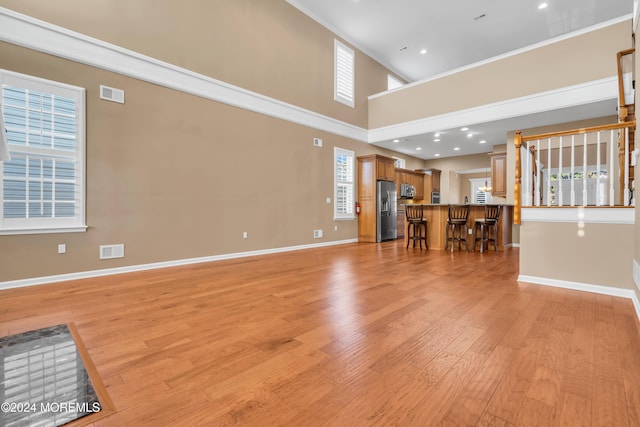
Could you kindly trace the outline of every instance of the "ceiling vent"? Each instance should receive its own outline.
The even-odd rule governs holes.
[[[120,89],[117,89],[102,85],[100,85],[100,98],[106,100],[119,103],[124,104],[124,91]]]

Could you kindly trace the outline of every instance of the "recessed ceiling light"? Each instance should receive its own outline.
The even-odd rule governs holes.
[[[420,52],[420,54],[425,54],[427,53],[427,49],[421,49]]]
[[[438,138],[434,139],[434,142],[440,142],[440,140],[441,139]]]
[[[479,143],[482,144],[486,143],[486,140],[480,140]]]
[[[538,7],[539,11],[540,10],[544,9],[548,7],[548,4],[543,2],[544,3],[541,3]]]
[[[468,131],[469,129],[468,127],[464,127],[460,129],[462,132]]]
[[[454,151],[458,151],[461,149],[459,147],[455,147],[454,150]]]
[[[438,153],[437,153],[433,156],[438,157],[441,155]]]
[[[401,141],[398,139],[394,139],[393,141],[394,143],[398,143]]]
[[[468,133],[467,136],[469,138],[473,137],[474,136],[473,133]]]
[[[417,147],[416,150],[422,150],[422,147]]]
[[[440,137],[441,134],[439,133],[435,133],[434,136],[435,137],[437,138]]]

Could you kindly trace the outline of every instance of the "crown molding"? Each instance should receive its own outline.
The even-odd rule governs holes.
[[[369,130],[369,142],[373,143],[385,141],[391,139],[433,132],[457,127],[462,124],[469,125],[513,118],[531,114],[539,113],[613,99],[618,92],[617,77],[611,77],[549,91],[478,106],[471,108],[373,129]]]
[[[141,54],[16,12],[5,8],[0,8],[0,40],[31,49],[99,68],[211,100],[327,132],[364,142],[368,139],[366,129],[272,98],[227,83]]]

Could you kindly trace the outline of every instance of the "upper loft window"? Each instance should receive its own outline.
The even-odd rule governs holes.
[[[404,86],[404,83],[390,74],[389,73],[387,77],[388,83],[388,89],[386,90],[390,90],[398,88]]]
[[[0,163],[0,234],[41,233],[67,231],[85,231],[85,223],[85,93],[84,89],[25,75],[0,70],[0,106],[6,133],[6,139],[9,158]]]
[[[342,103],[353,108],[355,104],[354,102],[355,96],[354,97],[355,56],[354,51],[342,43],[334,39],[334,100]]]
[[[395,167],[404,169],[406,166],[406,164],[405,159],[396,157],[392,157],[395,161]]]

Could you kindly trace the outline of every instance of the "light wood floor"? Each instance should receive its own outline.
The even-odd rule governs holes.
[[[260,426],[423,426],[431,425],[496,426],[511,425],[640,426],[640,338],[630,300],[516,282],[518,263],[518,249],[483,254],[405,249],[400,241],[380,244],[353,244],[4,291],[0,292],[0,336],[60,323],[74,322],[116,408],[115,414],[95,422],[95,426],[255,425]]]

